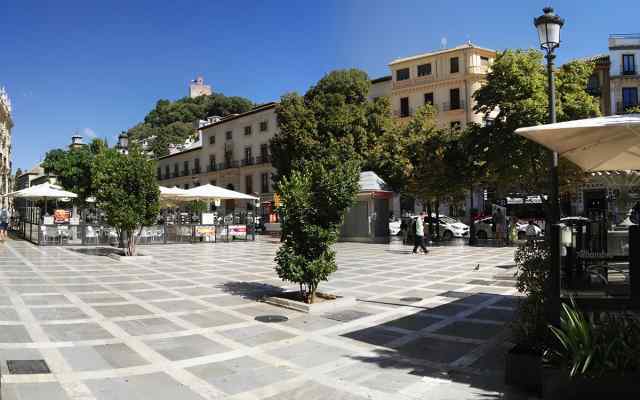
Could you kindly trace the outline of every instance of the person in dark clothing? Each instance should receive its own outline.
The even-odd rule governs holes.
[[[634,206],[631,211],[630,220],[633,224],[640,225],[640,202],[636,202]]]

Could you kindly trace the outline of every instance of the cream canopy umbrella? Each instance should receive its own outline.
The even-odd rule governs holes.
[[[179,197],[187,192],[187,190],[176,187],[178,186],[170,187],[159,186],[160,192],[160,198],[162,199],[171,200],[178,199]]]
[[[242,200],[259,200],[259,198],[246,194],[223,188],[209,184],[199,186],[186,190],[185,193],[179,196],[180,199],[189,200],[202,200],[206,201],[217,200],[229,200],[233,199]]]
[[[585,119],[516,129],[516,133],[540,144],[554,151],[573,162],[586,171],[633,170],[640,170],[640,114],[628,114]]]

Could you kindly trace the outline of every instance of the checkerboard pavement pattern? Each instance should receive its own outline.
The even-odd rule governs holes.
[[[503,355],[509,344],[508,322],[514,313],[513,248],[434,247],[428,255],[412,255],[409,248],[395,242],[389,245],[340,243],[336,246],[339,269],[320,289],[325,292],[357,297],[357,305],[324,314],[305,314],[257,302],[258,297],[288,287],[275,275],[273,259],[279,243],[262,237],[257,242],[144,246],[139,250],[154,257],[151,263],[132,264],[69,248],[34,246],[26,242],[10,241],[0,246],[0,359],[3,399],[106,399],[248,399],[479,399],[492,398],[525,399],[526,395],[508,390],[503,384]],[[24,375],[8,373],[6,360],[34,360],[45,359],[52,373]],[[281,323],[259,323],[254,317],[269,314],[285,315],[290,319]]]

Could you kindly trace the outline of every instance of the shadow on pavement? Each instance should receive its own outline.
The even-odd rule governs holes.
[[[218,285],[218,288],[222,289],[223,292],[243,297],[241,298],[256,300],[260,298],[282,292],[285,290],[280,287],[272,285],[255,282],[248,282],[230,281]]]

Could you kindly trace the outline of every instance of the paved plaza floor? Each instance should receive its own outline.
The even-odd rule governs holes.
[[[358,298],[356,305],[331,313],[309,315],[257,302],[256,297],[286,287],[275,275],[273,258],[279,243],[263,238],[254,242],[144,246],[139,249],[155,258],[152,263],[133,265],[81,250],[57,247],[37,247],[19,240],[0,244],[0,358],[3,400],[23,399],[178,400],[205,399],[320,399],[343,400],[372,399],[527,399],[522,393],[506,392],[503,382],[504,351],[509,347],[509,332],[506,325],[514,313],[513,248],[433,247],[429,255],[413,255],[399,243],[387,245],[341,243],[337,245],[338,270],[320,290]],[[52,372],[32,374],[9,373],[9,360],[44,360]],[[256,322],[257,315],[287,315],[288,321],[280,323]]]

